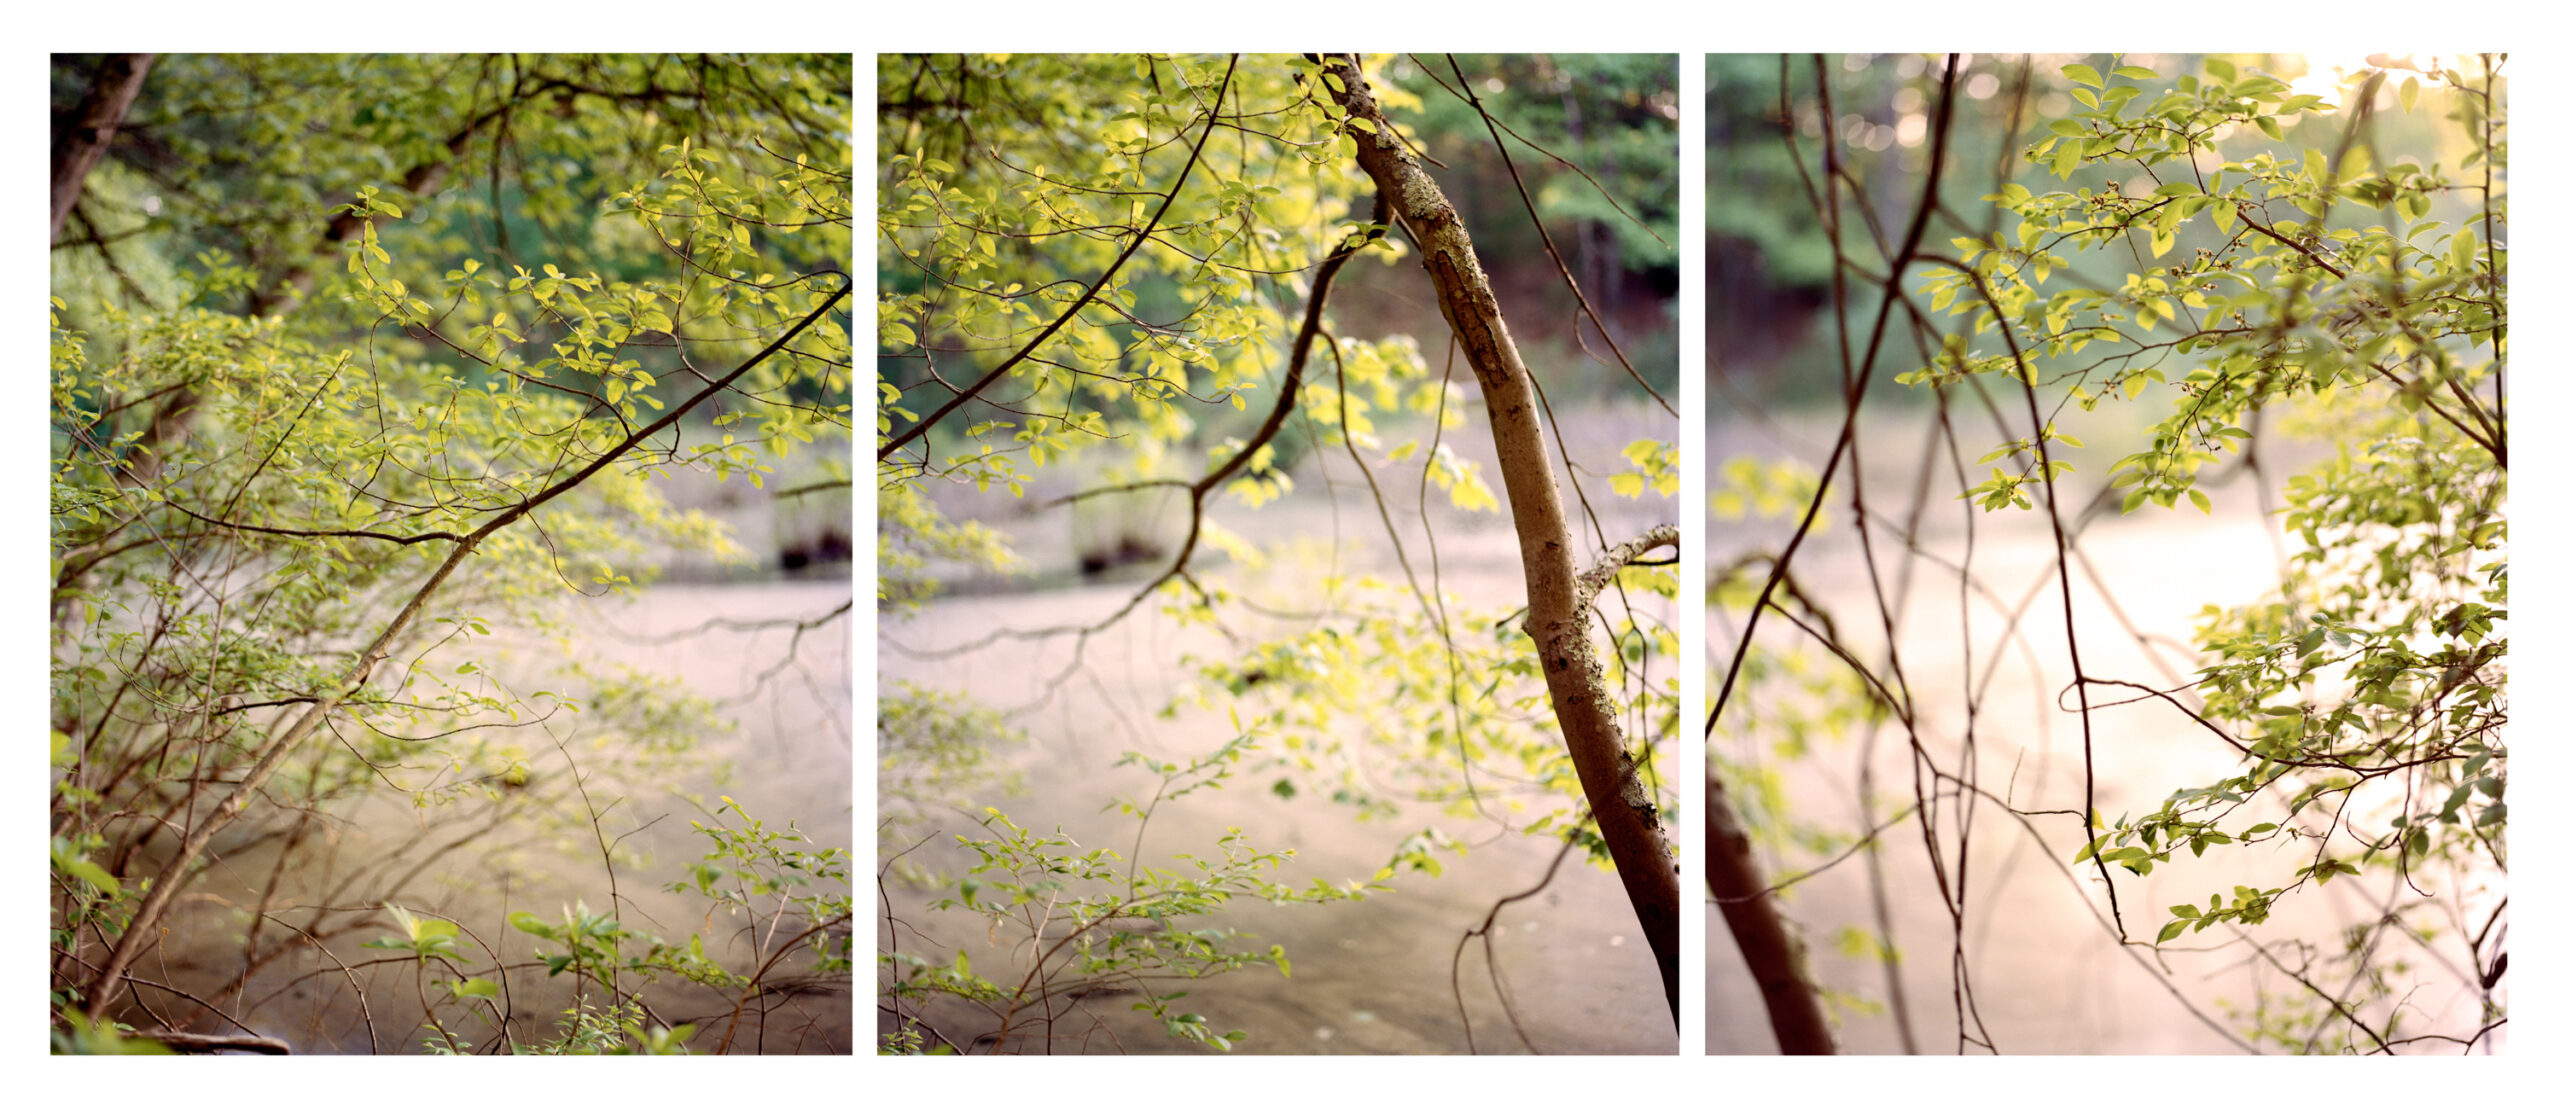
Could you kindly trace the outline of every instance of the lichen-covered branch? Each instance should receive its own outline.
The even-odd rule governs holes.
[[[1660,547],[1678,548],[1679,534],[1676,526],[1658,525],[1636,538],[1619,544],[1604,551],[1593,567],[1582,572],[1578,580],[1576,598],[1577,606],[1586,606],[1613,581],[1619,571],[1644,553]]]

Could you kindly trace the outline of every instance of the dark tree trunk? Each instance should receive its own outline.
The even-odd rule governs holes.
[[[1802,947],[1788,928],[1751,852],[1751,844],[1724,793],[1713,759],[1705,764],[1706,825],[1703,864],[1708,885],[1759,987],[1782,1054],[1835,1054],[1838,1049],[1806,964]]]
[[[49,243],[58,241],[66,221],[81,196],[86,177],[100,160],[134,101],[157,55],[147,54],[108,54],[99,66],[88,92],[69,114],[55,119],[52,150],[51,199]]]

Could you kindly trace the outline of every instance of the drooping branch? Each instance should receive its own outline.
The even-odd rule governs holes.
[[[485,539],[583,483],[714,396],[723,393],[843,302],[850,292],[849,283],[827,297],[779,337],[725,375],[578,469],[465,534],[366,649],[358,653],[332,691],[306,708],[285,730],[267,739],[253,766],[237,783],[232,796],[186,832],[177,851],[162,868],[87,995],[86,1012],[94,1020],[103,1016],[120,990],[127,971],[147,944],[157,941],[160,921],[212,838],[249,808],[251,799],[280,769],[286,758],[362,687],[454,571]]]
[[[879,447],[876,459],[885,461],[1009,372],[1069,322],[1108,287],[1111,279],[1151,238],[1180,193],[1208,144],[1233,77],[1237,57],[1230,56],[1227,71],[1203,125],[1203,130],[1181,172],[1144,227],[1135,234],[1109,267],[1052,321],[1023,346],[971,386],[956,393],[950,401]]]
[[[1352,54],[1329,54],[1322,59],[1335,100],[1345,109],[1359,164],[1414,237],[1443,314],[1475,371],[1485,404],[1521,550],[1529,607],[1524,623],[1535,643],[1553,707],[1580,783],[1659,968],[1666,998],[1677,1017],[1679,896],[1671,843],[1626,743],[1605,677],[1606,668],[1583,621],[1573,547],[1529,375],[1458,213],[1409,149],[1384,139],[1389,127]]]
[[[1365,228],[1355,228],[1318,264],[1307,294],[1303,316],[1280,391],[1256,432],[1219,466],[1195,480],[1153,479],[1090,489],[1054,499],[1044,505],[1054,507],[1090,497],[1154,488],[1180,489],[1187,508],[1186,533],[1168,564],[1134,591],[1107,618],[1081,625],[1058,625],[1027,632],[1003,627],[975,640],[936,652],[907,652],[912,655],[951,655],[974,650],[1004,639],[1031,640],[1072,633],[1076,641],[1068,667],[1047,682],[1051,693],[1081,664],[1086,642],[1124,619],[1153,594],[1177,580],[1192,582],[1191,563],[1203,537],[1209,495],[1236,476],[1277,434],[1284,423],[1297,410],[1305,369],[1316,337],[1323,333],[1323,318],[1335,275],[1355,254],[1377,240],[1377,234]],[[1370,211],[1371,223],[1385,223],[1388,213],[1382,198]],[[1035,708],[1047,701],[1047,695],[1023,709]]]

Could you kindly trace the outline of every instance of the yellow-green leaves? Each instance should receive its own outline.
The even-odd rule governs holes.
[[[1249,569],[1261,567],[1265,562],[1264,556],[1255,545],[1226,527],[1204,518],[1201,524],[1201,539],[1205,544],[1228,554],[1239,566]],[[1249,485],[1258,480],[1242,480]]]
[[[2071,138],[2063,141],[2055,146],[2047,160],[2054,175],[2067,180],[2082,162],[2083,139]]]
[[[52,867],[58,878],[69,878],[84,884],[105,898],[112,900],[122,896],[123,887],[115,877],[94,861],[72,841],[56,835],[51,841]]]
[[[1499,503],[1481,477],[1479,463],[1458,457],[1444,442],[1434,450],[1427,462],[1426,475],[1432,483],[1447,492],[1451,504],[1465,511],[1499,512]]]
[[[419,916],[395,904],[385,904],[384,907],[401,933],[391,937],[364,942],[364,947],[410,952],[420,959],[443,959],[458,963],[471,961],[459,945],[460,929],[453,921]]]
[[[1665,498],[1676,498],[1678,485],[1678,449],[1653,440],[1639,439],[1622,448],[1622,455],[1636,470],[1616,473],[1610,476],[1610,485],[1613,492],[1623,497],[1638,498],[1649,488]]]
[[[1768,460],[1746,455],[1729,458],[1721,467],[1722,484],[1708,495],[1707,504],[1714,517],[1738,518],[1748,514],[1800,522],[1820,483],[1817,475],[1809,466],[1791,459]],[[1827,527],[1828,510],[1815,519],[1810,531],[1819,535]]]

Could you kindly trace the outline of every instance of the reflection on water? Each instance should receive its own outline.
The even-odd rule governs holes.
[[[612,786],[601,763],[616,754],[588,714],[562,713],[516,734],[530,757],[529,783],[490,802],[426,808],[390,793],[325,822],[272,887],[275,841],[234,841],[172,914],[167,961],[173,983],[198,994],[218,993],[237,979],[244,963],[242,905],[269,900],[262,944],[280,943],[284,925],[338,930],[318,948],[300,944],[261,964],[241,992],[218,1003],[247,1027],[289,1041],[297,1053],[416,1053],[435,1032],[423,1023],[420,1002],[434,997],[440,1021],[466,1044],[487,1043],[500,1026],[442,998],[432,986],[451,975],[430,972],[422,999],[404,958],[360,944],[388,935],[376,899],[459,921],[473,976],[485,976],[492,957],[519,964],[555,947],[510,928],[504,917],[519,909],[556,922],[564,906],[621,911],[623,925],[681,943],[698,933],[712,957],[731,967],[751,959],[758,934],[700,896],[664,892],[707,847],[690,825],[727,795],[776,829],[793,822],[819,847],[847,847],[851,776],[845,617],[846,583],[830,581],[655,588],[588,613],[573,658],[589,666],[628,663],[711,699],[730,732],[704,733],[695,770]],[[844,1054],[850,1050],[850,999],[844,979],[776,977],[746,1019],[731,1052]],[[575,989],[536,966],[507,972],[507,995],[520,1012],[504,1029],[519,1045],[550,1037],[555,1025],[535,1012],[612,1002],[607,992]],[[693,1050],[708,1052],[737,1008],[729,996],[678,983],[652,986],[641,995],[664,1020],[705,1025]],[[564,659],[546,648],[519,651],[496,667],[518,685],[554,685],[539,676]],[[543,830],[518,804],[544,795],[570,814],[575,831]]]

